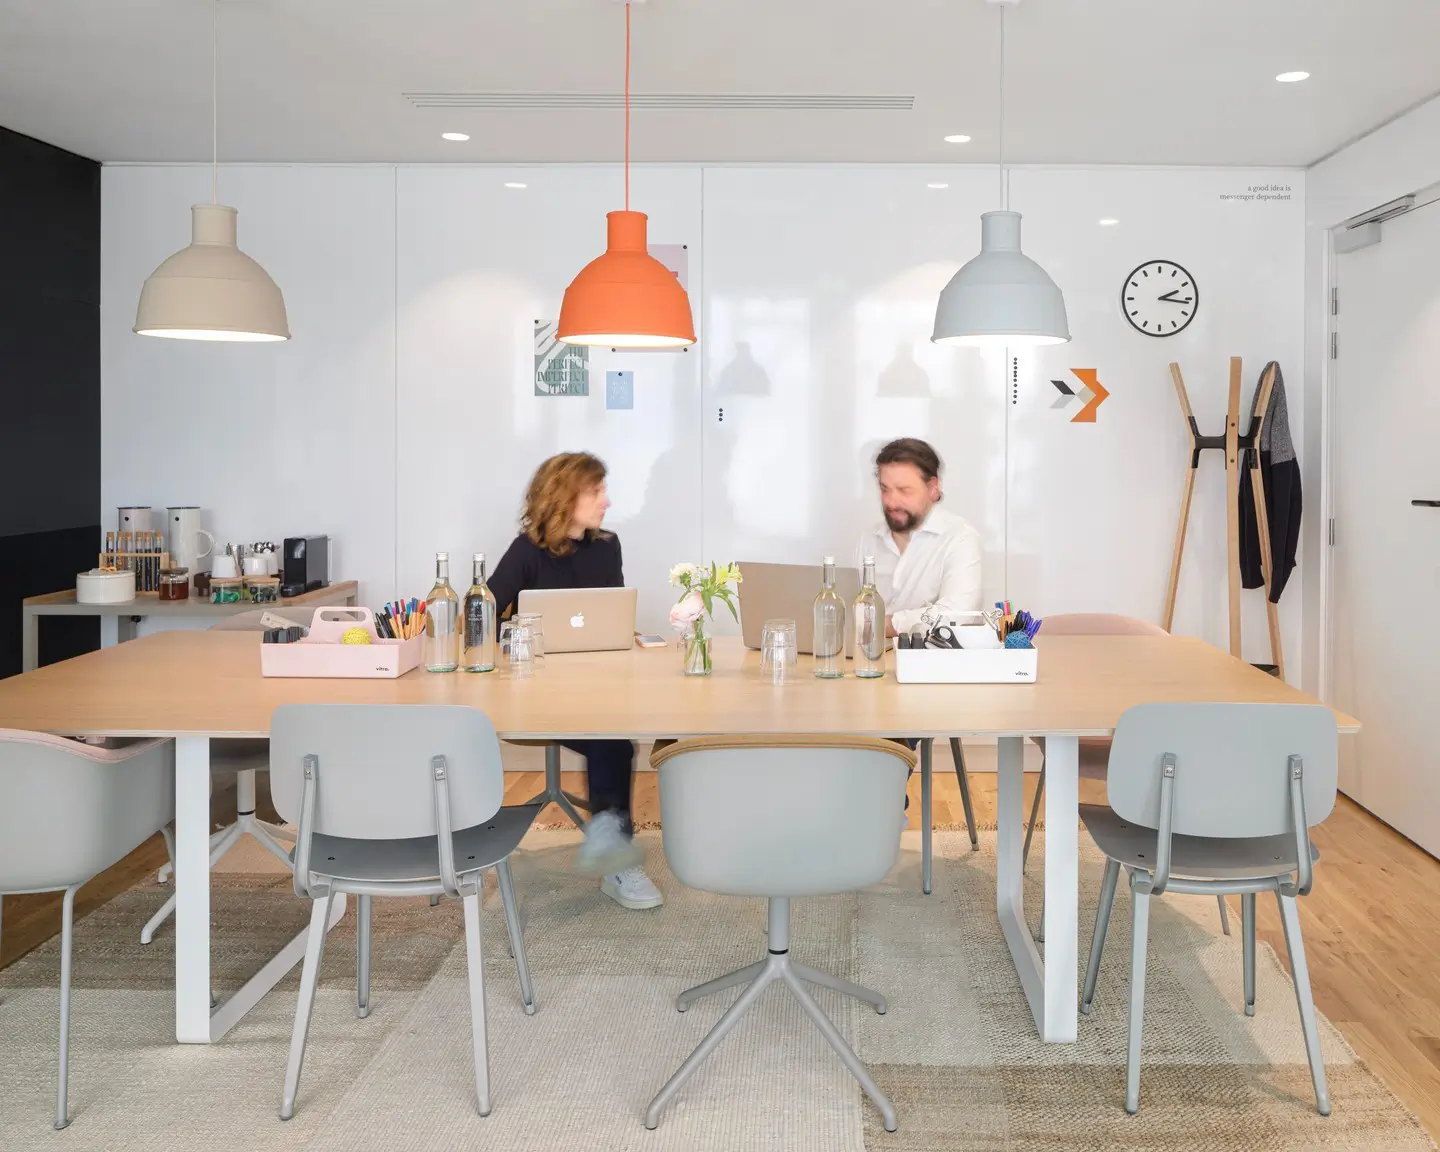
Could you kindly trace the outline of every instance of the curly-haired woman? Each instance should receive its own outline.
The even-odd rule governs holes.
[[[489,583],[501,617],[515,608],[520,593],[525,590],[615,587],[624,586],[620,541],[601,526],[610,504],[606,489],[606,465],[589,453],[564,453],[545,460],[531,479],[525,499],[520,532],[495,569]],[[624,907],[634,909],[654,908],[663,903],[663,896],[642,869],[643,850],[634,843],[630,811],[635,749],[629,740],[566,741],[563,746],[585,757],[592,814],[579,855],[581,869],[602,875],[601,890]]]

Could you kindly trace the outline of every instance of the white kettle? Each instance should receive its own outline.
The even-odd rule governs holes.
[[[200,527],[201,511],[197,506],[167,507],[167,549],[172,567],[184,567],[194,573],[200,560],[213,552],[215,545],[214,536]]]

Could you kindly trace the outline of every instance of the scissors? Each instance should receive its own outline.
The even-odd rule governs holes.
[[[962,647],[953,629],[947,625],[937,625],[931,632],[926,642],[926,647],[935,648],[958,649]]]

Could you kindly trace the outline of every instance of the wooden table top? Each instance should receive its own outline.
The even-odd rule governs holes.
[[[260,604],[245,602],[215,604],[191,590],[191,595],[184,600],[166,601],[153,594],[142,594],[129,601],[101,604],[81,604],[77,602],[75,589],[24,598],[21,611],[46,615],[229,615],[269,606],[327,606],[349,597],[358,596],[358,581],[340,581],[307,593]]]
[[[1124,709],[1146,701],[1315,702],[1312,698],[1202,642],[1168,637],[1040,637],[1039,680],[1031,685],[901,685],[889,673],[881,680],[819,680],[808,674],[808,659],[802,659],[795,682],[777,687],[760,680],[758,653],[745,651],[736,637],[716,640],[713,676],[685,678],[675,648],[551,655],[535,678],[513,679],[507,674],[431,674],[418,669],[397,680],[266,679],[259,674],[259,633],[167,631],[0,681],[0,727],[83,735],[188,736],[267,736],[272,710],[286,702],[463,704],[485,710],[502,737],[520,739],[608,737],[644,739],[725,733],[801,733],[824,732],[921,737],[1110,734]],[[1356,732],[1358,721],[1337,712],[1339,730]]]

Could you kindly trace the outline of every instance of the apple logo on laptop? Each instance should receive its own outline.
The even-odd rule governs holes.
[[[572,628],[584,628],[585,622],[583,612],[578,612],[570,618],[570,624]]]

